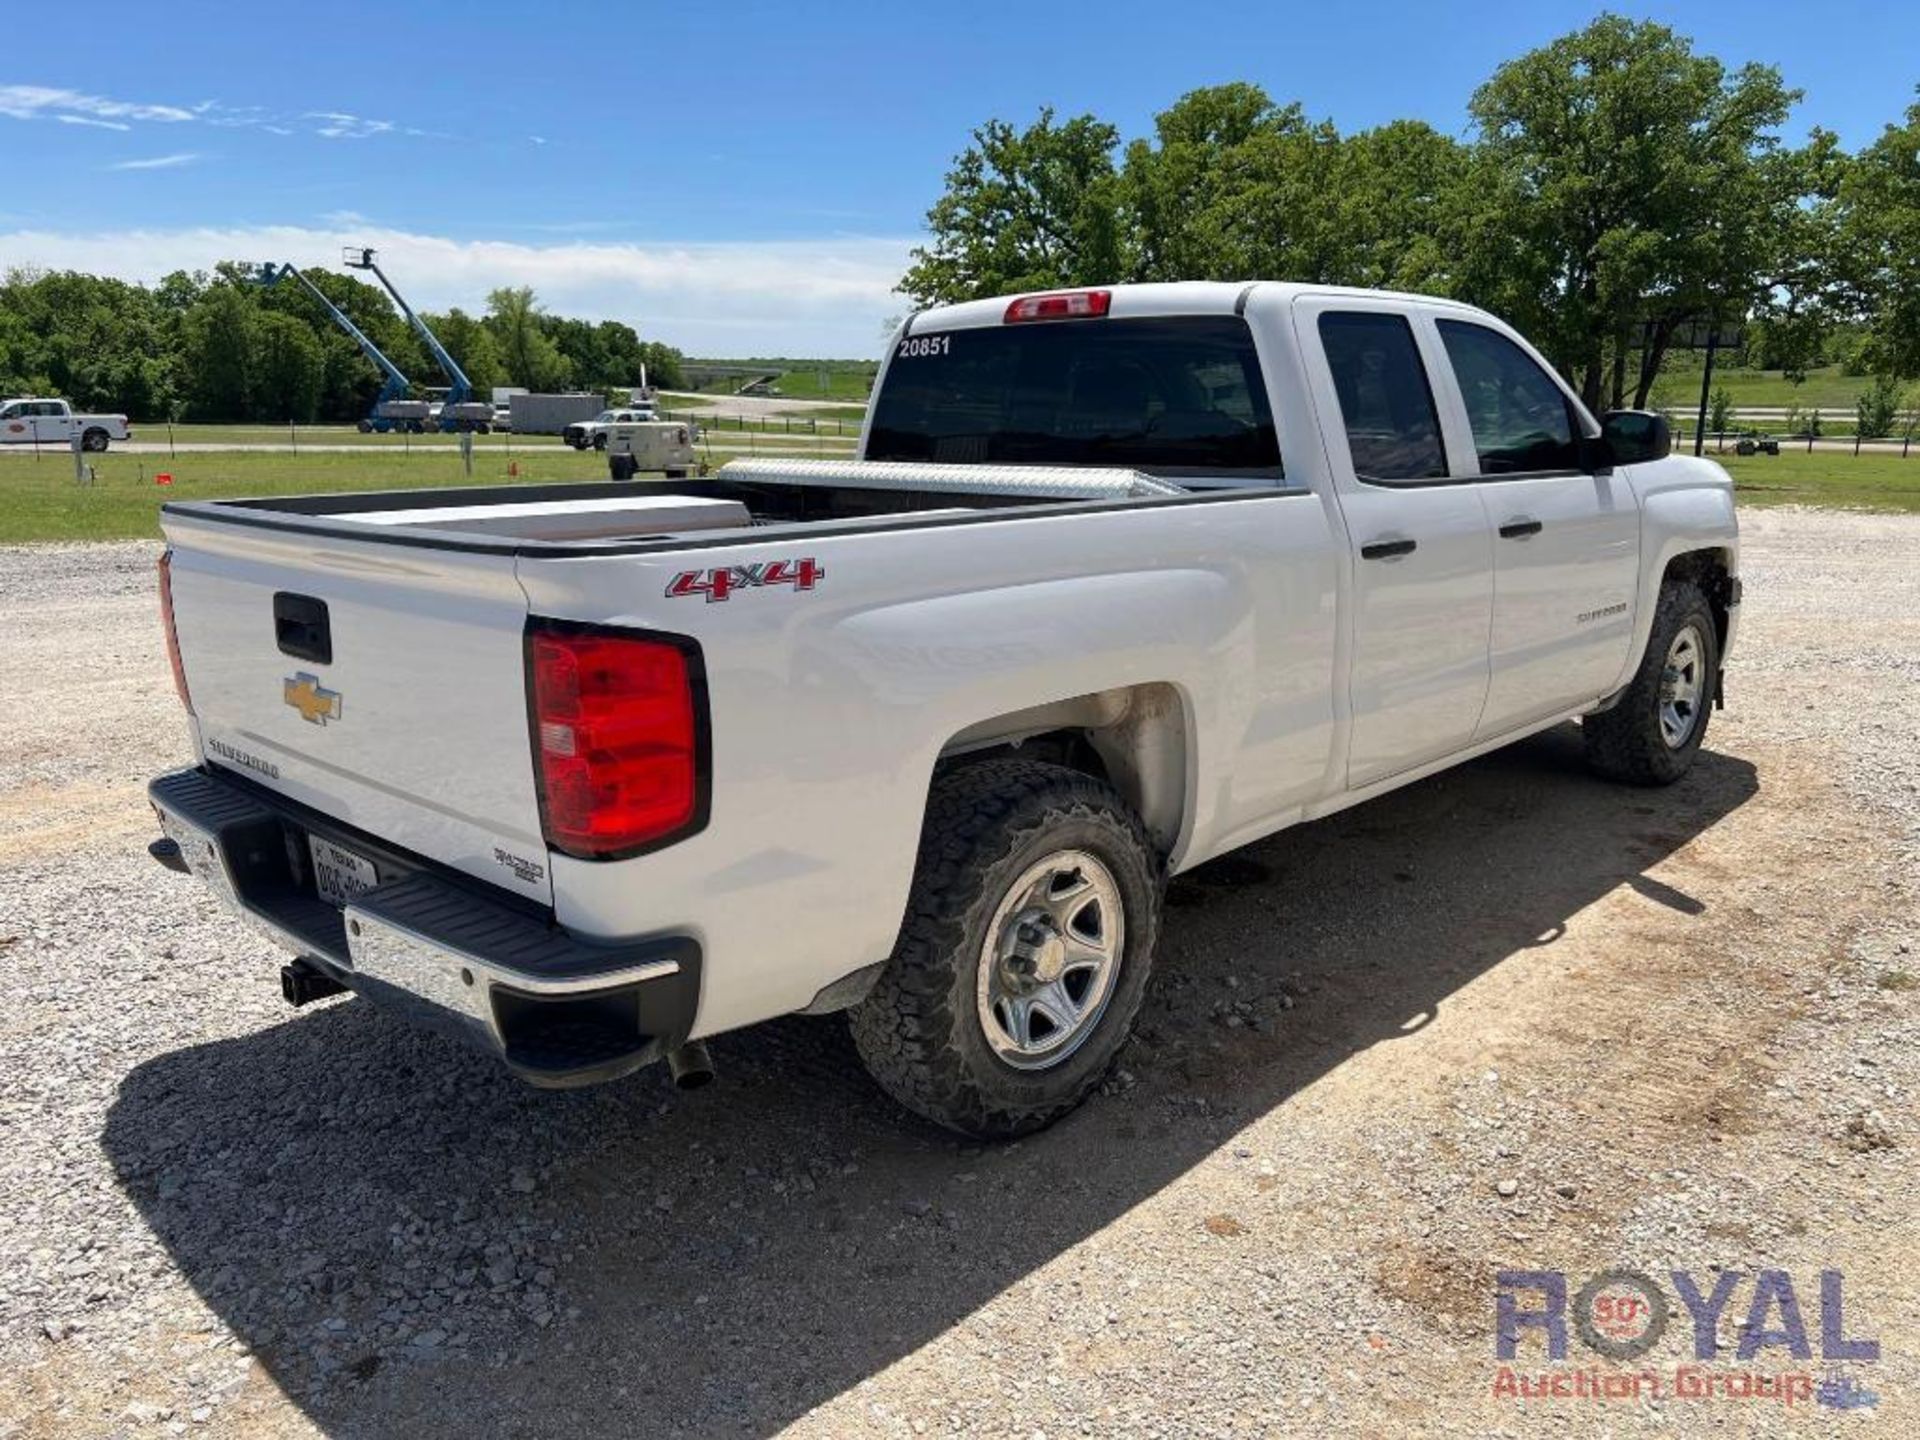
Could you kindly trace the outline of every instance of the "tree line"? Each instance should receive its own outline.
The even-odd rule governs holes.
[[[262,287],[247,266],[223,262],[211,272],[174,272],[152,287],[78,272],[11,270],[0,284],[0,395],[62,395],[84,409],[126,413],[139,419],[275,422],[350,421],[367,414],[385,378],[310,294],[290,279]],[[493,290],[484,313],[475,317],[458,308],[423,317],[484,399],[494,385],[517,384],[535,390],[611,388],[638,384],[643,372],[656,384],[680,385],[682,355],[671,346],[642,340],[629,324],[554,316],[541,308],[530,288]],[[315,268],[303,272],[420,390],[448,383],[383,289],[352,276]]]
[[[1856,154],[1819,128],[1795,147],[1779,131],[1800,96],[1771,65],[1726,66],[1665,26],[1603,14],[1585,28],[1501,65],[1472,95],[1465,139],[1409,119],[1347,134],[1246,82],[1192,90],[1156,117],[1153,135],[1124,142],[1117,127],[1089,113],[1060,120],[1050,109],[1024,127],[989,119],[955,161],[899,290],[917,304],[946,303],[1018,291],[1132,281],[1279,279],[1408,290],[1463,298],[1502,315],[1536,342],[1592,406],[1646,405],[1664,363],[1706,323],[1744,324],[1749,355],[1799,376],[1843,342],[1866,372],[1895,379],[1920,374],[1920,103]]]

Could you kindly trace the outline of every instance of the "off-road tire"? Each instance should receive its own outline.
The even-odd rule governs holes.
[[[870,994],[849,1013],[853,1039],[866,1066],[880,1086],[907,1108],[949,1129],[982,1139],[1005,1139],[1040,1129],[1074,1108],[1105,1075],[1132,1026],[1144,992],[1158,931],[1164,880],[1163,866],[1138,818],[1108,784],[1074,770],[1027,760],[993,760],[962,766],[937,777],[930,797],[907,914],[893,954]],[[1078,1048],[1046,1070],[1015,1069],[994,1053],[981,1026],[976,990],[987,927],[1018,876],[1051,852],[1065,849],[1086,851],[1108,868],[1119,889],[1125,922],[1118,967],[1104,1010]]]
[[[1662,587],[1641,665],[1614,707],[1583,719],[1582,726],[1587,762],[1598,773],[1616,781],[1647,786],[1670,785],[1690,770],[1707,730],[1718,682],[1718,629],[1705,593],[1692,581],[1673,581]],[[1670,747],[1663,735],[1660,718],[1664,668],[1675,637],[1690,623],[1698,630],[1703,648],[1706,683],[1685,743]]]

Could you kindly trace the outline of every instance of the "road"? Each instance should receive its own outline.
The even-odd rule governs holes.
[[[8,981],[0,1053],[0,1435],[464,1438],[472,1435],[1169,1437],[1390,1435],[1855,1433],[1856,1418],[1738,1397],[1515,1401],[1496,1394],[1495,1274],[1632,1267],[1660,1279],[1676,1317],[1644,1367],[1670,1377],[1693,1343],[1668,1274],[1737,1277],[1721,1341],[1731,1347],[1761,1268],[1790,1274],[1816,1348],[1821,1269],[1843,1275],[1846,1336],[1879,1338],[1881,1360],[1848,1368],[1878,1396],[1877,1435],[1920,1435],[1920,1180],[1920,905],[1920,518],[1767,510],[1748,513],[1743,636],[1696,772],[1668,791],[1622,790],[1587,776],[1570,726],[1322,822],[1287,832],[1177,879],[1140,1031],[1106,1090],[1054,1130],[1011,1146],[973,1147],[908,1120],[864,1080],[836,1019],[793,1020],[716,1043],[717,1083],[683,1096],[654,1074],[583,1093],[532,1092],[478,1058],[345,999],[293,1013],[276,996],[277,953],[190,883],[150,863],[143,780],[187,753],[155,621],[151,545],[0,549],[0,954]],[[1726,1350],[1707,1374],[1824,1370],[1773,1345],[1745,1366]],[[1576,1341],[1562,1376],[1602,1364]],[[1518,1364],[1549,1368],[1531,1337]]]

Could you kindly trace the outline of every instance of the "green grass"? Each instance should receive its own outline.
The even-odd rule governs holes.
[[[709,359],[704,363],[743,367],[752,367],[764,364],[769,371],[776,369],[785,371],[775,383],[781,392],[779,398],[810,400],[835,400],[865,403],[877,365],[875,361],[799,359]],[[744,377],[734,376],[717,380],[703,388],[709,393],[730,394]]]
[[[1905,460],[1896,455],[1852,455],[1845,452],[1788,452],[1778,456],[1739,457],[1730,453],[1714,456],[1734,477],[1738,502],[1743,505],[1798,504],[1837,508],[1920,513],[1920,452]]]
[[[790,415],[796,419],[810,418],[819,421],[837,421],[853,425],[863,423],[868,409],[863,405],[816,405],[785,411],[776,411],[775,415]]]
[[[577,453],[558,444],[535,455],[477,457],[470,481],[457,455],[416,451],[413,455],[371,456],[336,454],[214,453],[178,457],[109,455],[92,457],[96,480],[91,486],[76,484],[68,456],[40,460],[0,457],[0,543],[103,540],[158,537],[158,507],[167,501],[346,491],[603,480],[608,476],[604,456]],[[172,474],[173,484],[164,487],[153,482],[156,472]],[[733,456],[716,450],[711,457],[716,466]],[[509,463],[517,464],[518,476],[508,474]]]
[[[1712,388],[1726,390],[1736,408],[1743,406],[1786,408],[1797,404],[1804,410],[1820,408],[1824,418],[1853,417],[1857,397],[1872,384],[1869,377],[1842,375],[1839,365],[1810,370],[1804,382],[1795,386],[1782,372],[1738,369],[1716,364]],[[1654,390],[1659,403],[1690,413],[1699,405],[1702,357],[1690,356],[1670,357]]]

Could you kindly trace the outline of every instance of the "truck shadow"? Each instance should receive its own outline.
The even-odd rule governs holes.
[[[124,1080],[103,1139],[122,1183],[188,1280],[311,1420],[333,1435],[623,1433],[770,1434],[938,1337],[993,1297],[1174,1181],[1244,1127],[1356,1053],[1431,1023],[1454,991],[1493,966],[1553,945],[1577,911],[1624,884],[1685,915],[1702,902],[1642,873],[1752,798],[1759,784],[1751,764],[1709,751],[1682,785],[1658,793],[1611,787],[1584,774],[1576,730],[1563,728],[1324,822],[1272,838],[1175,881],[1156,975],[1138,1033],[1108,1089],[1055,1129],[1011,1147],[973,1147],[902,1116],[865,1079],[837,1020],[789,1020],[717,1042],[718,1084],[683,1097],[656,1074],[589,1091],[547,1095],[522,1088],[479,1059],[348,1001],[258,1032],[157,1057]]]

